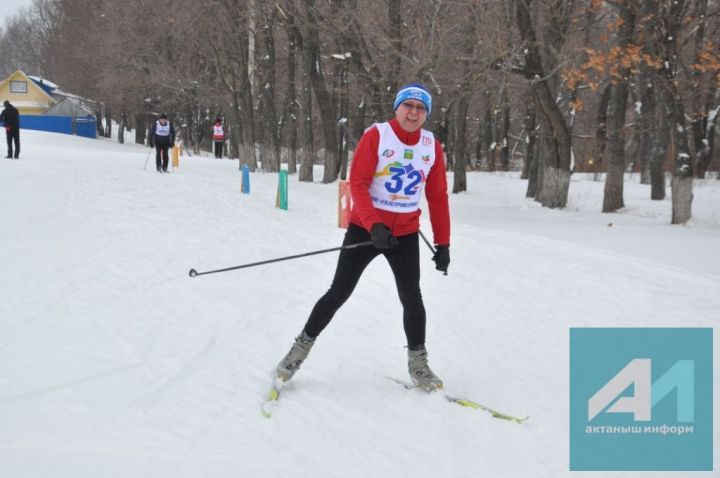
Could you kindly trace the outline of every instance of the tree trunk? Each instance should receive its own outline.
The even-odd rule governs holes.
[[[705,118],[703,131],[702,146],[700,150],[697,154],[697,168],[696,178],[704,179],[713,157],[714,153],[714,147],[715,125],[720,123],[718,119],[720,116],[720,105],[716,106],[715,109],[711,109],[710,101],[708,101],[706,108],[708,111]],[[713,90],[717,89],[714,86]],[[710,97],[715,96],[710,94]]]
[[[125,113],[122,113],[120,119],[120,123],[118,131],[118,143],[123,144],[124,144],[124,136],[125,130],[127,126],[127,117]]]
[[[534,161],[535,151],[535,147],[537,132],[537,123],[535,110],[531,101],[526,103],[526,110],[524,122],[524,134],[525,156],[523,164],[523,170],[521,175],[521,179],[529,179],[531,166]]]
[[[104,137],[109,138],[113,137],[112,136],[112,117],[111,112],[109,107],[105,107],[105,126]]]
[[[524,72],[527,79],[531,81],[530,87],[535,101],[543,129],[550,139],[547,143],[549,147],[544,158],[544,169],[540,183],[540,188],[536,198],[545,207],[566,207],[570,178],[571,146],[571,139],[568,127],[564,117],[557,104],[550,83],[557,74],[553,74],[546,78],[530,12],[532,0],[518,3],[517,14],[518,24],[522,38],[527,44],[525,51],[525,67]]]
[[[353,146],[354,144],[354,148],[364,132],[365,128],[365,120],[366,100],[366,96],[361,96],[358,104],[356,107],[352,124]]]
[[[500,162],[501,166],[501,170],[506,172],[509,171],[510,161],[509,155],[510,151],[508,136],[510,129],[510,107],[507,92],[507,88],[504,88],[502,95],[502,104],[503,102],[501,127],[499,131],[499,144],[501,148],[501,157]]]
[[[454,129],[452,126],[451,116],[456,105],[451,103],[442,113],[438,128],[436,130],[437,137],[440,141],[443,144],[446,158],[446,167],[448,171],[453,168],[454,144]]]
[[[398,90],[401,77],[402,67],[402,27],[403,23],[401,13],[401,0],[388,0],[388,20],[389,40],[391,45],[390,58],[390,71],[388,81],[388,89],[390,94],[394,94]]]
[[[257,91],[255,74],[256,70],[256,51],[255,51],[257,31],[257,0],[247,0],[248,21],[247,32],[247,43],[248,47],[247,62],[247,76],[250,93],[252,100],[252,104],[254,107]]]
[[[482,137],[483,149],[486,155],[487,171],[494,172],[496,168],[495,163],[495,149],[493,143],[493,124],[492,117],[493,119],[491,100],[489,91],[485,91],[484,95],[485,101],[484,121],[481,127],[482,133]]]
[[[649,183],[651,187],[651,200],[661,200],[665,198],[665,177],[663,166],[668,149],[671,132],[670,127],[658,108],[658,91],[662,91],[664,87],[654,69],[643,61],[640,66],[639,81],[640,100],[641,104],[638,121],[640,130],[641,155],[641,182],[645,184]],[[656,59],[659,55],[655,33],[659,28],[657,13],[660,7],[657,0],[644,0],[642,7],[639,24],[644,39],[643,48],[643,54]]]
[[[625,127],[626,107],[628,95],[628,83],[629,69],[621,66],[618,70],[618,76],[612,79],[613,83],[611,90],[608,106],[607,157],[608,170],[605,185],[602,212],[613,212],[624,207],[623,190],[623,184],[625,165]],[[618,47],[625,50],[633,38],[635,13],[630,1],[616,4],[619,11],[619,19],[622,21],[618,27]]]
[[[607,131],[608,107],[611,95],[612,85],[609,84],[605,86],[601,95],[598,107],[595,150],[594,178],[595,182],[600,180],[602,173],[607,144]]]
[[[672,224],[685,224],[691,217],[693,166],[690,154],[685,124],[685,114],[683,102],[677,89],[676,79],[679,74],[678,38],[682,21],[682,13],[684,6],[684,0],[672,0],[667,14],[665,18],[667,30],[663,38],[664,54],[663,70],[665,81],[663,100],[666,117],[674,134],[675,155],[673,165],[672,196]]]
[[[455,114],[455,142],[453,146],[454,155],[454,178],[453,193],[459,193],[467,190],[467,170],[468,160],[466,152],[466,128],[469,100],[471,93],[471,65],[468,60],[463,60],[462,64],[458,66],[461,82],[457,94],[457,106]],[[476,30],[476,23],[472,19],[476,18],[478,5],[468,5],[462,29],[463,41],[461,46],[463,58],[470,58],[474,57]]]
[[[610,98],[608,120],[607,176],[605,176],[605,192],[604,190],[602,212],[614,212],[625,206],[623,199],[623,181],[625,170],[625,137],[623,130],[625,126],[625,106],[627,99],[627,83],[622,82],[612,87]]]
[[[538,176],[539,166],[541,162],[542,149],[539,151],[536,150],[528,165],[528,183],[526,191],[526,198],[535,198],[538,188],[539,178]]]
[[[548,140],[544,127],[540,124],[537,129],[537,135],[536,150],[532,161],[529,168],[528,187],[527,185],[526,196],[528,198],[536,198],[542,181],[542,172],[544,169],[545,158],[549,147],[547,146]]]
[[[105,109],[99,105],[97,106],[99,106],[97,110],[95,112],[97,136],[99,137],[103,137],[105,136],[105,132],[103,124],[103,111],[101,110]]]
[[[707,120],[707,105],[705,93],[703,86],[703,73],[691,68],[690,79],[692,89],[695,93],[692,104],[693,109],[692,113],[693,119],[691,123],[692,136],[697,166],[695,171],[697,179],[704,179],[710,161],[709,150],[709,145],[706,138]],[[701,54],[705,44],[705,27],[708,3],[708,0],[696,0],[696,10],[695,15],[698,20],[697,28],[694,35],[695,39],[695,48],[694,55],[696,64],[702,64]]]
[[[651,200],[663,200],[666,195],[665,174],[664,165],[670,145],[670,138],[673,136],[671,122],[666,114],[659,115],[659,125],[655,126],[650,159],[649,169],[651,189]]]
[[[684,224],[692,217],[693,184],[693,177],[688,177],[673,176],[671,184],[672,198],[672,224]]]
[[[452,193],[459,193],[467,190],[467,181],[466,174],[467,158],[465,152],[465,139],[466,119],[468,107],[468,100],[467,96],[461,94],[458,102],[455,125],[456,129],[456,141],[454,145],[454,157],[455,161],[453,170],[454,172],[454,181]]]
[[[708,145],[707,165],[703,164],[702,166],[707,171],[712,160],[715,155],[714,142],[716,130],[720,128],[720,103],[710,113],[708,119],[706,131],[706,138]],[[720,173],[717,177],[720,178]]]
[[[255,40],[253,3],[249,7],[249,25],[253,29],[241,30],[241,40],[248,48],[240,52],[239,57],[236,61],[244,60],[245,64],[240,62],[238,70],[239,76],[233,80],[234,89],[240,92],[241,103],[244,111],[241,111],[240,120],[244,125],[243,130],[244,136],[243,140],[245,155],[244,164],[248,166],[250,172],[254,172],[257,168],[258,163],[257,138],[257,127],[255,115],[255,95],[254,91],[255,77]],[[236,77],[235,68],[231,68],[232,75]]]
[[[304,0],[304,5],[308,20],[306,34],[304,40],[304,47],[311,58],[311,62],[305,66],[311,67],[309,73],[311,78],[312,88],[318,103],[318,110],[322,124],[324,151],[323,160],[324,166],[323,183],[329,183],[334,181],[338,178],[339,166],[335,152],[337,147],[337,138],[336,134],[337,124],[337,109],[333,102],[325,81],[322,66],[322,61],[320,53],[320,40],[318,28],[319,21],[314,0]]]
[[[297,173],[298,124],[297,116],[298,112],[297,105],[295,78],[296,72],[297,40],[299,36],[293,23],[294,19],[291,16],[288,21],[289,26],[287,27],[288,41],[287,75],[288,87],[286,102],[288,117],[288,151],[288,173],[293,174]]]
[[[641,71],[639,79],[639,93],[641,106],[638,113],[638,125],[640,137],[640,162],[641,184],[651,184],[650,164],[652,163],[653,154],[657,153],[654,149],[655,142],[654,137],[658,132],[656,117],[656,107],[655,94],[652,83],[650,72],[643,71],[647,69],[645,66]]]
[[[570,171],[567,169],[559,168],[552,166],[546,166],[543,171],[543,180],[542,178],[543,187],[538,195],[538,199],[544,207],[553,208],[562,208],[566,206],[570,179]]]
[[[571,145],[569,131],[563,115],[545,83],[537,83],[533,89],[538,109],[541,113],[541,121],[545,123],[545,129],[548,135],[547,147],[543,162],[543,169],[538,193],[535,198],[545,207],[554,208],[566,207],[570,180]]]
[[[347,176],[349,149],[349,144],[350,140],[347,126],[349,110],[348,75],[348,68],[344,61],[342,62],[340,73],[339,97],[340,117],[338,129],[339,134],[338,149],[337,154],[339,155],[337,160],[340,166],[340,171],[339,173],[340,179],[345,180]]]
[[[313,137],[312,100],[312,94],[311,71],[313,67],[313,55],[306,39],[303,39],[302,45],[303,63],[301,95],[301,112],[303,119],[303,142],[299,175],[299,181],[306,182],[313,182],[313,168],[315,157],[315,153]]]
[[[483,125],[481,122],[478,127],[477,135],[475,143],[475,153],[474,160],[473,169],[479,169],[481,168],[483,153]]]
[[[135,144],[145,144],[146,133],[147,124],[146,126],[145,115],[142,113],[135,113],[134,117],[135,137]]]
[[[261,86],[259,93],[259,98],[262,111],[264,135],[264,145],[266,164],[263,165],[263,169],[270,172],[278,172],[280,168],[280,146],[275,98],[275,47],[273,34],[275,17],[273,13],[267,13],[268,5],[263,5],[259,10],[263,24],[261,29],[262,47],[262,53],[261,66],[258,70],[260,74]]]

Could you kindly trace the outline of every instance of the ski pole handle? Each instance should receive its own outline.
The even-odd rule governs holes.
[[[268,260],[245,264],[237,266],[222,269],[200,272],[198,272],[194,269],[190,269],[189,276],[192,278],[203,275],[221,272],[225,272],[239,269],[252,267],[271,263],[294,259],[341,250],[373,245],[372,240],[358,243],[326,249],[314,251],[306,253],[282,257]]]
[[[433,254],[434,255],[436,254],[436,250],[428,240],[424,234],[420,230],[418,231],[421,237],[427,245]],[[448,274],[447,270],[445,270],[443,275],[447,276]]]

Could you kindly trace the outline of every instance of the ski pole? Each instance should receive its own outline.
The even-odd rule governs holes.
[[[437,251],[436,250],[428,240],[424,234],[420,230],[418,231],[421,237],[427,245],[433,254],[434,255],[435,255]],[[445,270],[443,275],[447,276],[448,275],[447,270]]]
[[[146,170],[146,167],[149,160],[149,158],[152,152],[152,148],[151,148],[148,153],[145,163],[144,168],[142,169]]]
[[[251,267],[282,261],[300,258],[330,252],[372,245],[373,241],[368,241],[327,249],[314,251],[306,253],[283,257],[257,262],[221,269],[202,272],[198,272],[194,269],[190,269],[189,274],[191,278],[202,275],[228,271]]]

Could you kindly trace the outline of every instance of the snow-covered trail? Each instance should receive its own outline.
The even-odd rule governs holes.
[[[310,358],[287,389],[276,414],[268,421],[259,412],[272,368],[286,352],[316,299],[329,287],[337,255],[330,254],[191,279],[188,269],[208,270],[340,245],[343,231],[335,226],[337,186],[290,182],[290,211],[275,209],[276,174],[252,174],[251,195],[241,195],[237,162],[184,157],[177,173],[156,174],[152,157],[145,172],[146,147],[23,131],[23,160],[0,162],[0,261],[4,266],[0,290],[0,475],[13,477],[242,476],[568,476],[568,339],[570,326],[716,326],[720,304],[718,182],[710,180],[696,188],[696,219],[686,228],[668,226],[662,205],[641,200],[641,186],[627,182],[628,210],[620,215],[600,215],[595,207],[602,184],[574,180],[568,211],[548,211],[522,198],[524,182],[506,175],[469,174],[470,192],[451,197],[453,216],[452,261],[449,277],[435,271],[427,250],[422,282],[428,316],[428,345],[433,369],[444,379],[449,392],[531,419],[522,427],[446,402],[439,396],[419,396],[386,380],[383,375],[406,377],[400,307],[389,268],[380,259],[371,264],[356,290],[317,343]],[[629,476],[633,473],[597,473],[601,476]],[[716,398],[720,372],[714,368]]]

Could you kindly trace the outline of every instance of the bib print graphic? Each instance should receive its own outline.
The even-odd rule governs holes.
[[[378,154],[379,160],[369,192],[376,208],[397,212],[413,212],[418,209],[422,192],[430,170],[435,160],[435,148],[433,134],[422,129],[421,138],[417,145],[409,146],[402,143],[397,137],[388,123],[376,124],[380,135]]]

